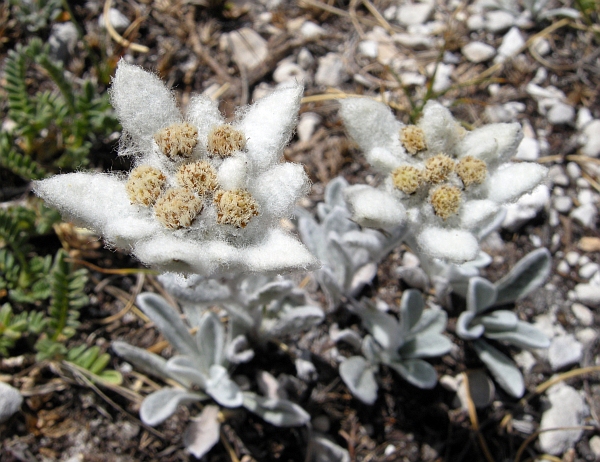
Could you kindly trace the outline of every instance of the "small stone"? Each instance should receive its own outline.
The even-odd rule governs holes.
[[[562,383],[560,383],[548,388],[547,395],[550,402],[550,407],[542,416],[539,429],[541,431],[538,438],[539,444],[542,452],[554,455],[560,455],[578,442],[583,432],[583,429],[565,430],[559,430],[543,432],[544,429],[554,429],[564,427],[577,427],[582,425],[583,417],[588,412],[584,400],[576,389]]]
[[[414,253],[407,251],[403,253],[402,260],[402,267],[419,267],[420,265],[420,259]]]
[[[582,266],[587,264],[591,262],[590,258],[586,255],[582,255],[579,259],[578,261],[578,265]]]
[[[394,445],[390,444],[387,445],[384,451],[384,455],[387,457],[393,455],[396,451],[396,449]]]
[[[556,102],[550,109],[547,114],[547,118],[550,123],[554,125],[567,124],[571,123],[575,118],[575,109],[571,106],[565,103],[561,102]]]
[[[527,350],[522,350],[513,356],[516,363],[519,367],[521,369],[526,373],[532,370],[533,366],[537,363],[537,361],[531,352]]]
[[[486,107],[485,113],[489,121],[492,123],[511,122],[516,120],[517,116],[526,109],[525,103],[517,102],[510,102],[500,105],[491,105]]]
[[[554,185],[566,187],[569,186],[569,178],[564,172],[563,168],[559,165],[554,165],[549,169],[548,176],[552,181]]]
[[[580,267],[579,271],[578,272],[579,276],[583,279],[589,279],[593,277],[599,270],[600,272],[600,265],[596,263],[592,262],[590,262]]]
[[[462,53],[467,60],[473,63],[481,63],[489,59],[493,58],[496,54],[496,49],[492,46],[482,42],[471,42],[462,47]]]
[[[18,411],[22,403],[23,398],[19,390],[5,383],[0,382],[0,423],[6,422],[10,417]]]
[[[267,41],[251,28],[245,27],[227,34],[222,35],[225,45],[230,51],[236,64],[243,67],[248,70],[254,69],[262,64],[266,59],[268,55]]]
[[[515,21],[514,16],[510,13],[506,11],[498,10],[494,10],[486,13],[485,18],[485,26],[487,30],[493,33],[502,32],[508,29],[513,26]]]
[[[451,75],[455,67],[456,66],[442,63],[431,63],[426,66],[426,70],[429,75],[433,75],[435,70],[435,76],[433,86],[433,91],[438,92],[444,91],[450,87],[452,83],[451,79]]]
[[[581,343],[571,334],[560,336],[553,338],[548,349],[548,360],[553,371],[556,371],[573,364],[579,363],[582,357],[583,347]]]
[[[581,130],[589,123],[593,120],[593,117],[590,110],[585,107],[583,107],[579,109],[577,116],[576,122],[576,126],[577,130]]]
[[[597,210],[594,204],[585,204],[580,206],[575,209],[570,213],[570,217],[577,222],[583,226],[590,228],[595,228],[595,224],[597,216]]]
[[[538,37],[533,40],[532,45],[534,49],[539,55],[544,56],[548,54],[551,50],[550,44],[549,41],[542,37]]]
[[[596,157],[600,156],[600,120],[594,120],[590,122],[583,128],[582,133],[584,140],[583,146],[581,147],[580,152],[582,155],[586,155],[592,157]]]
[[[484,29],[486,25],[486,21],[484,17],[483,16],[478,14],[475,14],[468,17],[467,22],[467,26],[469,30],[474,31],[478,31]]]
[[[577,284],[575,287],[575,292],[577,300],[587,306],[592,307],[600,307],[600,287],[595,285],[589,284]]]
[[[110,8],[108,18],[111,25],[116,31],[120,32],[124,32],[128,28],[131,23],[127,17],[122,13],[118,10],[114,8]],[[103,14],[99,17],[98,22],[100,28],[105,29],[105,19]]]
[[[61,61],[64,63],[73,55],[76,47],[79,35],[76,27],[72,22],[68,21],[68,22],[53,24],[51,30],[48,42],[50,49],[50,56],[56,60]]]
[[[586,189],[590,187],[590,185],[588,181],[584,178],[578,178],[576,181],[576,186],[581,189]]]
[[[568,213],[571,209],[573,203],[570,197],[566,196],[561,196],[563,197],[555,197],[553,200],[553,204],[555,209],[561,213]]]
[[[581,205],[582,204],[590,204],[597,203],[598,201],[598,197],[589,189],[584,189],[579,192],[577,198]]]
[[[569,274],[571,269],[570,268],[569,264],[564,260],[561,260],[557,266],[557,272],[562,275],[567,275]]]
[[[306,78],[306,74],[302,67],[297,64],[287,61],[279,63],[276,69],[273,73],[273,80],[278,83],[287,82],[289,81],[302,83]]]
[[[315,81],[317,85],[321,85],[334,87],[338,86],[348,78],[341,55],[334,53],[329,53],[319,59],[319,65],[315,77]]]
[[[566,261],[570,264],[569,265],[573,266],[577,265],[578,262],[580,257],[579,253],[575,251],[569,251],[565,256]]]
[[[304,142],[309,141],[314,133],[316,127],[320,124],[322,119],[321,116],[313,112],[304,112],[300,117],[297,128],[297,132],[299,140]]]
[[[320,26],[310,21],[305,21],[300,28],[300,34],[306,39],[311,40],[315,40],[325,35],[326,34],[326,30]]]
[[[405,4],[399,7],[397,11],[396,17],[399,23],[406,26],[421,24],[427,21],[433,10],[434,4],[432,3],[418,3],[414,4]]]
[[[585,349],[594,343],[599,335],[598,334],[594,327],[587,327],[575,333],[577,340],[581,342]]]
[[[306,70],[312,66],[314,62],[314,58],[310,51],[306,48],[302,48],[298,54],[297,62],[302,68]]]
[[[591,326],[594,321],[594,315],[592,311],[584,305],[580,303],[572,303],[571,309],[574,315],[582,326]]]
[[[596,435],[592,437],[591,437],[589,441],[589,445],[591,450],[597,458],[600,457],[600,436]]]
[[[568,164],[567,162],[566,170],[568,175],[572,180],[576,180],[580,178],[582,173],[581,169],[576,162],[570,162]]]
[[[521,50],[525,44],[525,41],[522,36],[518,28],[514,27],[509,30],[509,31],[504,37],[500,46],[497,51],[498,51],[498,55],[494,61],[495,62],[502,62],[509,58],[516,56]]]
[[[363,40],[358,45],[358,53],[363,56],[371,58],[377,58],[378,54],[378,43],[373,40]]]
[[[430,37],[425,35],[417,34],[399,33],[395,33],[392,37],[395,42],[401,45],[415,50],[419,50],[428,49],[434,47],[436,42]]]

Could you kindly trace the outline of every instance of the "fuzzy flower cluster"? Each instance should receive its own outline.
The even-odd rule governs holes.
[[[494,220],[503,205],[515,201],[540,183],[546,175],[546,168],[534,163],[512,163],[508,160],[514,155],[522,137],[521,126],[517,123],[490,124],[468,132],[456,122],[449,111],[439,103],[430,101],[425,105],[422,116],[417,125],[405,125],[398,121],[386,105],[366,98],[354,98],[341,101],[341,116],[350,135],[361,147],[372,166],[386,176],[380,188],[357,184],[347,189],[346,198],[353,213],[353,218],[361,225],[374,228],[391,229],[407,223],[420,251],[431,257],[457,263],[473,260],[480,251],[476,233]]]
[[[101,234],[109,244],[131,251],[139,260],[162,271],[211,275],[233,272],[278,272],[315,267],[316,260],[298,240],[281,229],[279,221],[292,213],[295,202],[308,191],[309,183],[302,165],[281,162],[283,149],[292,135],[303,89],[296,85],[277,90],[250,107],[239,110],[233,123],[225,121],[219,111],[217,103],[204,96],[195,96],[190,100],[186,118],[181,115],[173,95],[155,75],[121,60],[110,91],[112,103],[123,127],[119,155],[133,155],[134,167],[127,177],[111,174],[81,172],[56,176],[35,183],[35,192],[68,218]]]

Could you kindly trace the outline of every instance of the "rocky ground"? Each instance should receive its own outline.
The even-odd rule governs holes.
[[[412,3],[401,1],[218,1],[154,0],[90,2],[57,4],[60,14],[45,28],[30,32],[6,0],[0,10],[0,57],[35,34],[48,43],[74,79],[95,78],[91,52],[113,66],[121,58],[155,71],[173,88],[183,108],[193,93],[205,93],[222,100],[221,110],[231,116],[235,107],[254,101],[280,83],[290,80],[304,81],[305,93],[296,135],[286,151],[286,159],[304,164],[314,186],[301,205],[312,210],[322,198],[326,183],[340,174],[352,183],[376,184],[379,179],[347,136],[338,115],[338,99],[357,94],[381,98],[405,124],[418,116],[419,104],[426,99],[438,99],[469,129],[491,122],[521,122],[525,135],[516,158],[543,163],[551,170],[547,182],[510,207],[501,229],[486,241],[485,248],[494,260],[482,273],[494,282],[530,250],[545,246],[551,251],[554,271],[545,285],[516,306],[519,315],[535,324],[552,339],[548,351],[514,352],[513,357],[524,373],[529,394],[517,401],[496,388],[477,412],[455,397],[465,370],[475,378],[482,365],[461,347],[433,363],[442,379],[434,390],[414,388],[383,369],[378,401],[370,407],[353,398],[337,374],[335,357],[346,350],[329,339],[331,325],[359,328],[357,320],[343,307],[329,312],[322,326],[296,342],[311,353],[319,378],[311,383],[296,383],[296,399],[312,416],[312,431],[324,433],[356,461],[472,461],[537,460],[600,461],[599,421],[600,399],[597,312],[600,305],[600,235],[597,229],[600,186],[600,12],[598,5],[587,1],[435,0]],[[116,357],[110,363],[126,377],[121,388],[98,386],[56,365],[35,362],[31,353],[1,359],[0,380],[18,388],[25,398],[21,410],[0,427],[3,441],[0,456],[3,461],[189,460],[180,440],[190,412],[184,409],[155,430],[138,421],[139,402],[150,386],[146,380]],[[91,304],[83,316],[78,338],[107,347],[113,339],[121,339],[149,348],[160,340],[156,331],[131,313],[115,318],[133,296],[143,290],[161,291],[153,276],[102,273],[90,271]],[[212,461],[300,461],[306,458],[307,429],[277,429],[250,415],[235,412],[223,427],[222,440],[205,459]],[[398,267],[419,265],[407,247],[395,249],[379,266],[375,282],[364,294],[395,307],[407,284],[398,278]],[[251,364],[275,375],[295,375],[294,360],[272,344],[264,361]],[[116,269],[140,266],[125,255],[96,247],[87,260],[100,267]],[[94,155],[94,168],[124,168],[113,159],[114,138]],[[462,344],[452,333],[460,301],[450,308],[449,334],[458,346]],[[325,298],[313,280],[307,279],[312,297],[326,306]],[[3,174],[3,190],[19,184],[14,178]],[[539,430],[569,426],[569,430],[549,432],[537,439]],[[559,378],[554,387],[535,389],[555,376]],[[245,366],[238,372],[252,376],[252,367]],[[104,25],[103,7],[110,21],[109,32]],[[86,31],[83,40],[74,23]],[[568,381],[560,374],[574,370]],[[7,204],[20,198],[3,196]],[[438,303],[430,290],[430,303]]]

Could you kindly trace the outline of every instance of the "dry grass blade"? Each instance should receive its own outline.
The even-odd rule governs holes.
[[[69,262],[84,266],[94,271],[99,272],[103,274],[126,275],[137,274],[144,274],[155,275],[160,274],[156,271],[142,268],[134,268],[112,269],[108,269],[100,267],[84,260],[72,258],[67,258],[66,261]]]
[[[476,408],[471,396],[469,384],[469,380],[468,373],[464,372],[462,374],[464,378],[464,384],[466,392],[467,404],[468,412],[472,427],[477,436],[478,442],[482,451],[487,462],[495,462],[493,457],[487,445],[483,436],[480,431],[477,413]]]
[[[133,51],[143,53],[147,53],[151,50],[146,46],[130,42],[124,38],[115,30],[110,21],[110,11],[112,4],[112,0],[106,0],[103,11],[103,15],[104,23],[105,27],[112,39],[120,45]]]
[[[595,427],[591,426],[574,426],[570,427],[562,427],[550,428],[542,430],[537,431],[531,435],[522,443],[517,452],[515,457],[514,462],[520,462],[522,456],[528,445],[538,437],[542,433],[554,431],[577,430],[595,430]],[[545,458],[545,455],[541,456]]]

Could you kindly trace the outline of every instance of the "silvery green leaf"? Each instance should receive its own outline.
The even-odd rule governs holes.
[[[197,458],[201,458],[219,441],[220,435],[219,407],[214,405],[206,405],[199,416],[193,419],[185,430],[183,441],[187,451]]]
[[[269,330],[268,335],[271,336],[277,337],[298,332],[302,332],[322,322],[324,318],[324,313],[319,307],[313,306],[301,306],[303,307],[292,308],[288,309],[276,322]]]
[[[513,397],[518,398],[522,396],[525,390],[523,377],[517,366],[513,363],[511,359],[486,342],[481,340],[476,340],[473,344],[476,352],[481,360],[487,367],[490,371],[498,384],[508,393]]]
[[[137,369],[147,374],[164,379],[175,377],[171,374],[166,367],[167,361],[160,356],[150,352],[144,349],[133,346],[121,341],[113,341],[111,345],[113,350],[121,357],[131,364]],[[180,382],[185,386],[189,386],[189,381]]]
[[[227,370],[221,365],[214,364],[210,368],[210,376],[206,383],[205,392],[221,405],[225,407],[233,408],[241,406],[243,402],[242,393],[237,384],[230,379]]]
[[[324,436],[318,435],[314,435],[311,441],[311,462],[351,462],[349,452],[345,449],[339,446]]]
[[[234,303],[223,303],[222,306],[227,312],[235,321],[239,325],[243,326],[243,331],[247,332],[251,330],[256,326],[257,322],[250,312],[245,308],[238,305]]]
[[[338,207],[334,207],[323,221],[322,226],[326,236],[330,236],[332,233],[341,236],[350,231],[358,229],[358,225],[351,220],[351,214],[346,208]]]
[[[469,279],[469,284],[467,296],[467,309],[473,313],[480,314],[495,303],[497,296],[496,288],[492,282],[480,277],[474,277]]]
[[[496,303],[497,305],[514,302],[516,300],[525,296],[538,287],[547,279],[551,269],[551,256],[549,251],[545,248],[540,248],[528,254],[519,261],[505,277],[497,281],[495,285],[498,293]]]
[[[339,285],[345,289],[349,287],[351,283],[353,274],[353,265],[352,258],[339,242],[336,235],[332,233],[328,237],[328,251],[329,261],[325,263],[332,271]]]
[[[504,310],[497,310],[479,317],[479,322],[486,328],[486,336],[491,331],[500,331],[511,330],[515,328],[519,320],[516,314],[510,311]]]
[[[331,211],[333,207],[332,207],[327,204],[323,202],[318,202],[317,205],[316,209],[317,211],[317,215],[320,221],[323,222]]]
[[[364,326],[384,349],[389,350],[396,350],[402,343],[404,339],[403,333],[401,327],[395,317],[380,311],[373,307],[367,306],[357,305],[352,308],[361,318]]]
[[[373,366],[366,361],[362,356],[353,356],[343,361],[339,367],[339,373],[342,379],[353,395],[362,401],[367,404],[372,404],[376,401],[378,386],[374,375]]]
[[[348,183],[343,177],[339,176],[329,181],[325,189],[324,196],[324,200],[326,204],[332,207],[338,206],[343,208],[347,207],[346,206],[343,190],[348,187]]]
[[[377,273],[377,264],[373,263],[369,263],[360,267],[354,273],[350,285],[348,289],[349,294],[354,297],[360,293],[364,288],[366,286],[372,283],[373,279]]]
[[[310,415],[300,406],[288,400],[282,399],[271,399],[260,396],[250,392],[243,392],[243,406],[250,411],[258,415],[270,424],[280,427],[291,427],[302,426],[306,424],[310,421]]]
[[[447,321],[447,313],[441,309],[429,309],[424,311],[418,322],[410,331],[410,336],[412,337],[424,334],[440,334],[446,329]]]
[[[199,353],[193,338],[178,313],[167,303],[165,299],[158,295],[153,293],[146,292],[138,295],[136,302],[142,310],[155,324],[157,328],[174,348],[181,354],[194,356]]]
[[[441,356],[449,352],[452,348],[452,342],[446,337],[437,333],[422,333],[406,343],[400,348],[399,353],[402,358],[410,359],[415,358],[434,357]]]
[[[343,298],[343,294],[342,289],[336,279],[334,274],[332,272],[328,267],[325,266],[318,270],[317,274],[317,278],[319,283],[321,287],[326,293],[330,307],[337,305],[339,301]]]
[[[521,348],[548,348],[550,344],[550,341],[546,335],[537,328],[526,322],[522,321],[518,321],[514,329],[505,331],[491,332],[486,331],[485,336],[488,338],[505,342]]]
[[[500,208],[500,210],[486,223],[479,226],[477,230],[474,230],[475,236],[476,234],[478,240],[481,241],[491,233],[500,227],[504,221],[507,212],[505,208]]]
[[[332,341],[336,343],[342,341],[348,344],[358,350],[361,348],[362,339],[359,334],[355,331],[347,328],[342,330],[338,330],[337,324],[330,328],[329,335]]]
[[[158,279],[167,291],[181,301],[193,302],[200,303],[215,302],[228,299],[231,295],[229,287],[212,278],[208,278],[194,274],[185,277],[179,274],[171,273],[164,273],[158,276]]]
[[[381,234],[373,231],[374,230],[360,230],[356,229],[345,232],[341,237],[341,241],[344,246],[351,246],[366,249],[370,254],[377,255],[381,252],[383,241]]]
[[[226,349],[226,356],[228,361],[233,364],[239,364],[248,362],[253,359],[255,354],[254,350],[250,348],[248,341],[245,335],[238,335],[229,342]]]
[[[364,356],[371,364],[376,364],[387,361],[391,356],[396,357],[396,349],[384,350],[380,344],[370,335],[366,335],[361,343],[361,350]]]
[[[160,424],[176,412],[177,408],[180,404],[187,404],[193,402],[202,401],[208,397],[200,393],[195,393],[182,389],[168,388],[164,388],[153,393],[147,396],[143,401],[140,408],[140,419],[146,424],[152,426]]]
[[[280,299],[289,293],[294,289],[295,285],[292,280],[281,279],[268,283],[263,286],[248,299],[248,305],[265,305],[274,300]]]
[[[404,291],[402,295],[400,306],[400,323],[404,335],[408,334],[419,321],[423,313],[424,301],[420,291],[413,289]]]
[[[545,11],[538,15],[537,19],[540,20],[550,19],[558,16],[562,16],[573,19],[578,19],[582,16],[579,11],[573,8],[568,8],[560,8],[552,9]]]
[[[402,279],[405,283],[411,287],[422,290],[426,290],[429,285],[429,278],[423,269],[419,267],[398,267],[395,272],[398,277]]]
[[[224,359],[223,357],[225,345],[225,330],[218,316],[211,311],[207,311],[201,316],[197,332],[195,336],[198,354],[198,360],[202,362],[205,368],[208,369],[213,365],[218,364],[222,364]]]
[[[463,311],[460,315],[457,321],[456,326],[456,334],[461,338],[465,340],[474,340],[482,336],[485,330],[484,326],[478,323],[471,325],[471,323],[476,316],[475,312],[467,311]]]
[[[431,364],[421,359],[408,359],[406,360],[390,362],[386,364],[393,369],[402,377],[407,381],[418,388],[429,389],[435,387],[437,380],[437,373]]]
[[[322,259],[325,254],[324,250],[325,232],[309,212],[304,209],[298,208],[296,210],[298,231],[302,241],[312,253],[320,259]]]
[[[178,355],[169,359],[166,364],[166,368],[170,375],[177,378],[178,381],[185,380],[200,387],[205,388],[208,374],[208,369],[202,369],[196,358],[182,355]]]

